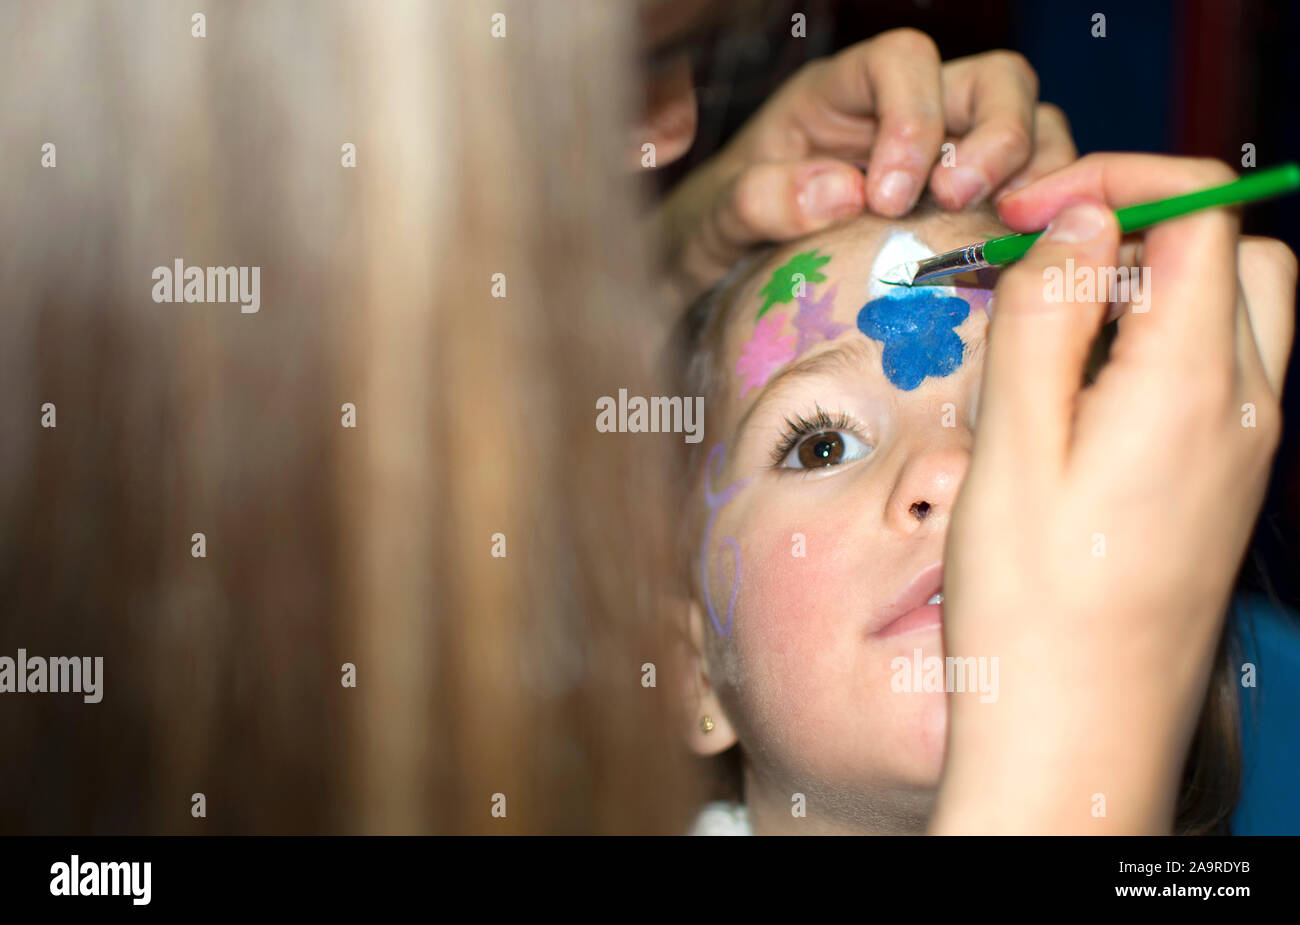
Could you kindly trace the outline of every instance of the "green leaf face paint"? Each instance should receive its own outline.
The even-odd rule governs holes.
[[[814,250],[797,254],[775,271],[769,281],[759,293],[764,302],[756,317],[761,319],[771,306],[778,303],[784,304],[792,302],[800,292],[801,285],[805,287],[814,283],[823,282],[827,279],[819,269],[830,261],[830,256],[818,256],[819,250]]]

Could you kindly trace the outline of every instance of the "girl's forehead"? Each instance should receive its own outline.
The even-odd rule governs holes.
[[[1009,232],[990,211],[978,211],[958,213],[931,212],[921,217],[899,221],[867,215],[843,227],[823,232],[774,250],[737,293],[736,300],[728,312],[726,341],[734,352],[766,315],[798,312],[802,296],[831,294],[834,316],[853,314],[868,300],[889,290],[878,278],[894,266]]]
[[[881,280],[893,268],[1006,232],[990,213],[936,213],[901,223],[868,216],[840,229],[803,239],[773,252],[741,287],[726,311],[722,345],[729,408],[738,414],[761,400],[770,381],[827,367],[827,360],[854,348],[855,337],[877,357],[880,375],[901,392],[910,392],[930,380],[946,378],[962,368],[968,344],[977,344],[985,327],[994,274],[965,274],[939,285],[910,288],[889,286]]]
[[[772,282],[774,275],[793,261],[786,276],[811,268],[820,275],[832,274],[839,280],[867,284],[873,266],[882,254],[888,258],[914,252],[918,243],[930,253],[940,253],[1010,232],[990,211],[980,211],[952,213],[930,211],[919,217],[891,220],[872,215],[865,215],[844,226],[813,235],[775,249],[756,270],[739,293],[739,298],[751,300]],[[810,267],[814,261],[796,259],[812,250],[817,253],[816,267]]]

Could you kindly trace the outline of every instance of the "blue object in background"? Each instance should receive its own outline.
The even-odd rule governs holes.
[[[1174,56],[1175,14],[1173,0],[1157,0],[1136,4],[1112,4],[1105,8],[1079,0],[1054,0],[1050,3],[1026,0],[1015,5],[1016,46],[1036,67],[1040,83],[1040,99],[1054,103],[1067,113],[1079,153],[1104,150],[1162,152],[1172,151],[1169,105]],[[1106,36],[1100,39],[1092,36],[1093,15],[1105,14]]]
[[[1235,598],[1234,631],[1241,643],[1243,660],[1256,666],[1257,688],[1242,688],[1241,706],[1243,761],[1241,798],[1230,823],[1233,835],[1300,835],[1300,749],[1300,620],[1294,612],[1281,608],[1258,593]]]

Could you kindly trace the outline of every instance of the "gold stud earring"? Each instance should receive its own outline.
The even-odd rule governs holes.
[[[700,717],[700,728],[702,732],[706,734],[711,732],[715,728],[715,724],[707,714]]]

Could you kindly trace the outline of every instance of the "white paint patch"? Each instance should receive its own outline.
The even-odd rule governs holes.
[[[869,278],[868,298],[872,299],[898,292],[899,287],[888,285],[880,281],[882,277],[897,265],[909,262],[915,262],[934,256],[935,252],[930,249],[911,232],[895,229],[886,231],[884,241],[871,267]],[[956,296],[955,288],[951,286],[927,286],[926,288],[948,295]]]

